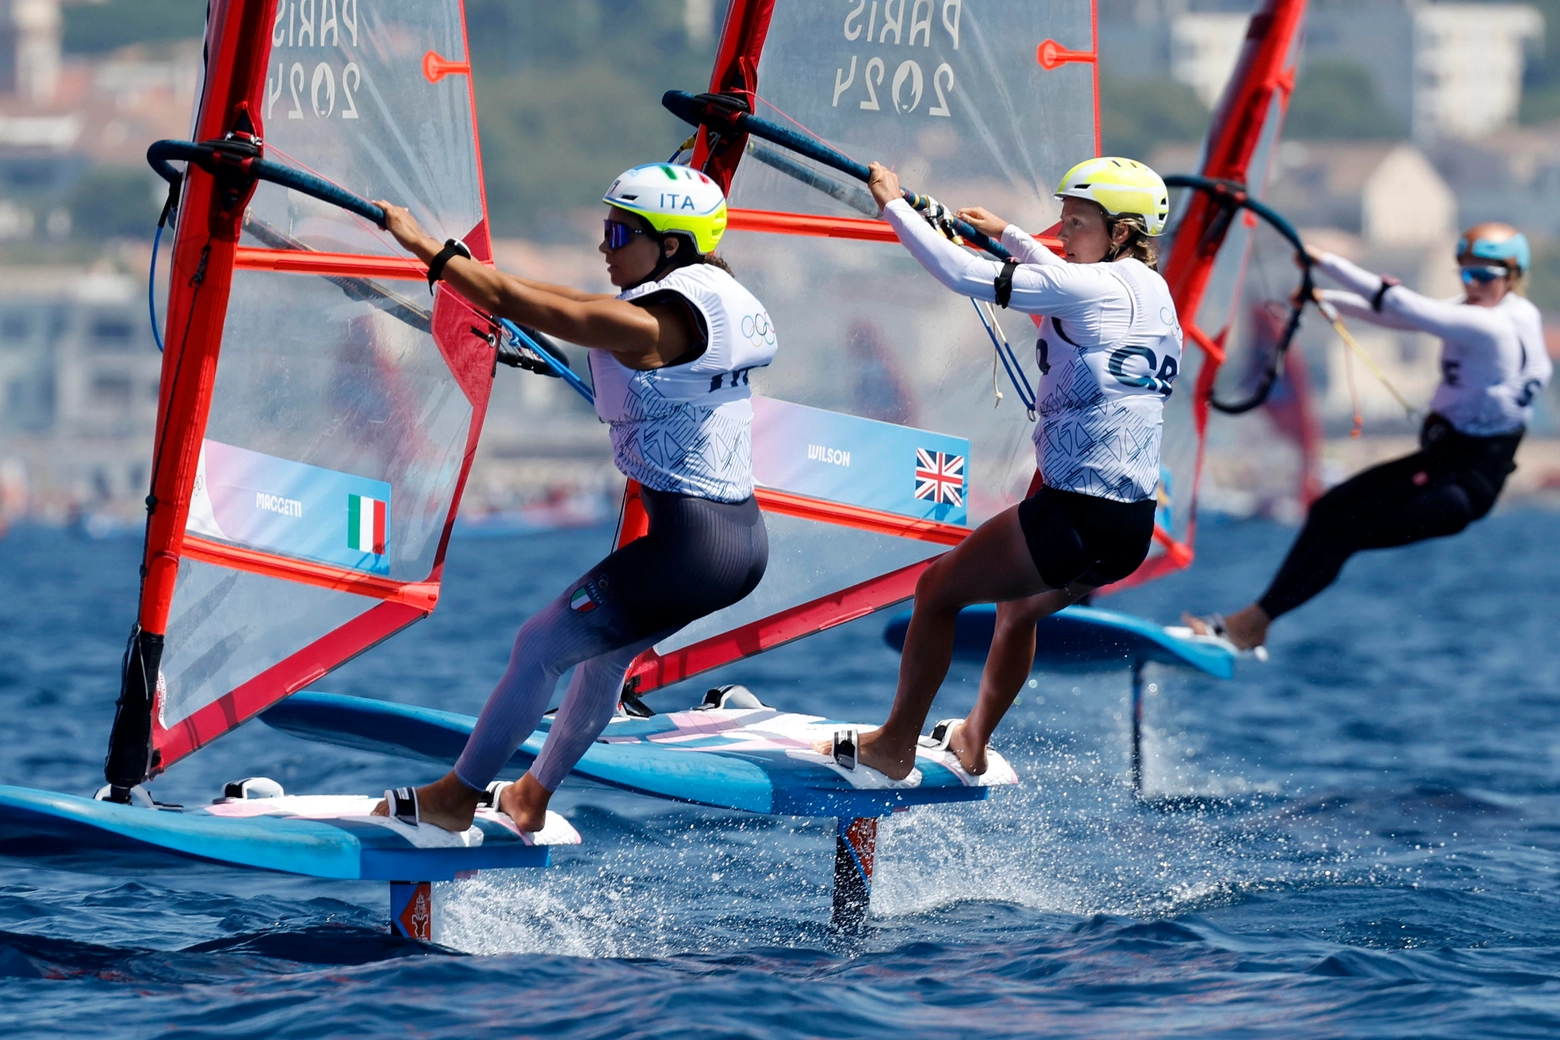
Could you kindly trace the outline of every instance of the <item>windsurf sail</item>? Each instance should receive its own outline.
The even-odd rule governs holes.
[[[723,253],[768,307],[783,342],[778,362],[755,377],[754,467],[771,540],[771,568],[757,591],[742,603],[696,623],[639,658],[629,682],[642,692],[856,618],[908,598],[927,564],[986,519],[1022,498],[1034,474],[1030,416],[999,344],[1033,342],[1027,321],[1005,313],[990,339],[963,302],[926,279],[880,220],[865,219],[849,178],[800,154],[707,125],[689,158],[727,185],[733,210]],[[1050,193],[1066,168],[1099,152],[1095,4],[1082,0],[1029,4],[991,0],[856,0],[831,13],[788,0],[733,0],[709,89],[770,122],[790,124],[860,163],[875,159],[896,167],[906,184],[954,205],[980,203],[1029,229],[1048,229],[1059,211]],[[1130,583],[1188,566],[1193,557],[1196,488],[1211,388],[1247,259],[1250,225],[1230,197],[1198,191],[1186,202],[1165,269],[1193,346],[1168,411],[1155,548]],[[1237,69],[1212,123],[1200,172],[1248,197],[1263,186],[1292,86],[1303,0],[1268,0],[1253,18]],[[618,539],[638,537],[645,525],[631,486]]]
[[[777,363],[751,376],[755,393],[754,468],[772,547],[767,577],[747,600],[690,626],[636,661],[629,680],[645,691],[906,600],[930,560],[964,538],[974,526],[1022,498],[1034,473],[1031,416],[969,302],[949,293],[922,272],[884,223],[859,211],[859,185],[837,169],[745,134],[705,128],[688,159],[726,186],[732,209],[722,254],[768,308],[781,341]],[[1043,4],[981,0],[858,0],[825,7],[799,0],[732,0],[708,90],[731,97],[754,116],[818,138],[856,163],[879,160],[897,168],[907,185],[950,204],[981,204],[1036,232],[1053,226],[1060,208],[1050,193],[1069,166],[1098,152],[1095,10],[1091,0],[1058,0]],[[1008,340],[1032,344],[1034,329],[1025,316],[999,312]],[[632,486],[618,538],[629,541],[645,529]]]
[[[212,163],[190,162],[179,192],[139,613],[129,646],[106,772],[117,795],[432,611],[438,599],[445,547],[487,406],[499,330],[443,284],[430,300],[423,269],[362,214],[306,192],[255,178],[253,158],[313,175],[360,197],[397,199],[438,238],[462,238],[477,259],[491,258],[461,0],[390,4],[358,0],[211,0],[193,142],[224,154]]]

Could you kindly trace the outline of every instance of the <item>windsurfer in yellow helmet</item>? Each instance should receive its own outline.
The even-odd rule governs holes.
[[[598,416],[610,425],[616,465],[640,487],[650,526],[647,534],[605,557],[520,628],[507,670],[492,693],[454,769],[430,786],[389,790],[375,813],[463,832],[484,801],[507,813],[522,831],[540,830],[552,792],[603,730],[617,708],[627,669],[636,656],[690,622],[739,601],[757,586],[767,566],[768,537],[752,492],[750,372],[773,359],[777,342],[767,312],[714,255],[726,227],[727,204],[720,186],[700,171],[671,163],[631,168],[614,181],[602,200],[609,206],[600,247],[616,295],[595,294],[507,275],[472,259],[459,242],[440,242],[425,234],[406,210],[383,202],[390,232],[429,267],[430,282],[441,279],[475,307],[588,348]],[[575,674],[531,770],[513,784],[495,780],[520,744],[537,728],[562,673],[573,666]]]
[[[962,209],[957,216],[999,241],[1014,257],[1004,264],[984,259],[939,235],[904,199],[895,173],[874,163],[869,187],[902,242],[933,277],[954,292],[1044,317],[1037,345],[1039,420],[1034,434],[1038,474],[1028,498],[987,521],[924,572],[917,584],[893,708],[881,729],[859,735],[856,760],[897,780],[910,774],[922,727],[950,664],[958,611],[973,603],[998,603],[996,630],[975,708],[966,719],[940,723],[932,736],[955,752],[966,770],[975,775],[986,770],[986,744],[1033,667],[1037,620],[1131,574],[1145,559],[1153,535],[1163,410],[1180,364],[1182,336],[1168,287],[1157,271],[1152,238],[1162,232],[1169,212],[1166,185],[1153,170],[1134,160],[1100,156],[1069,169],[1058,186],[1064,256],[1058,257],[1029,234],[980,208]]]
[[[1225,617],[1217,614],[1184,618],[1195,631],[1224,638],[1240,651],[1263,647],[1272,621],[1308,601],[1333,582],[1351,554],[1456,534],[1489,512],[1510,472],[1536,396],[1549,381],[1551,370],[1538,309],[1518,291],[1532,259],[1524,234],[1504,223],[1484,223],[1467,230],[1459,240],[1456,255],[1464,290],[1460,298],[1439,301],[1410,290],[1391,277],[1369,273],[1338,255],[1310,250],[1317,269],[1345,288],[1320,294],[1342,313],[1389,328],[1428,333],[1442,339],[1441,378],[1421,431],[1419,452],[1367,469],[1328,491],[1311,506],[1304,527],[1266,592],[1257,601]]]

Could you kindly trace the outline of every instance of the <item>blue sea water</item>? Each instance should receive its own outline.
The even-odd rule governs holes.
[[[1149,803],[1137,803],[1125,783],[1127,676],[1037,677],[997,739],[1027,782],[980,805],[912,810],[884,823],[870,928],[854,939],[828,932],[832,824],[717,813],[570,783],[555,802],[585,835],[546,871],[496,872],[438,887],[439,947],[391,940],[384,885],[254,876],[80,876],[0,863],[0,1027],[6,1036],[831,1037],[901,1036],[1550,1037],[1560,1035],[1560,653],[1554,515],[1516,509],[1490,518],[1460,538],[1357,558],[1338,587],[1274,628],[1271,664],[1243,663],[1234,682],[1165,673],[1147,707]],[[97,787],[124,637],[133,615],[136,541],[88,542],[51,530],[16,530],[0,546],[0,782],[85,793]],[[604,549],[609,533],[597,530],[455,542],[439,614],[321,683],[331,690],[475,712],[502,668],[517,624]],[[778,707],[876,720],[890,702],[897,658],[880,640],[883,618],[868,618],[649,698],[659,708],[685,707],[715,682],[745,682]],[[434,777],[437,767],[310,744],[253,723],[175,767],[153,787],[164,801],[206,800],[229,778],[270,774],[294,792],[368,792]],[[1103,604],[1169,622],[1183,608],[1230,609],[1257,593],[1294,532],[1257,521],[1205,529],[1195,569]],[[976,669],[957,666],[939,702],[939,715],[959,714],[973,698]]]

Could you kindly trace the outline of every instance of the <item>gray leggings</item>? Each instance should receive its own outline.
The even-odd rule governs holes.
[[[540,722],[563,671],[577,668],[541,751],[529,773],[548,790],[554,790],[604,730],[616,709],[628,667],[639,654],[694,620],[739,601],[756,587],[767,565],[768,545],[762,518],[753,499],[731,504],[645,489],[642,493],[650,523],[649,533],[610,555],[524,624],[516,638],[508,668],[490,696],[454,770],[460,780],[475,790],[483,790]]]

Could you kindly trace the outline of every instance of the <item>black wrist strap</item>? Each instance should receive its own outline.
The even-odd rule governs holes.
[[[449,239],[439,253],[430,261],[428,269],[428,282],[431,293],[436,282],[441,279],[445,267],[452,257],[459,256],[468,259],[472,258],[471,252],[461,241],[454,239]]]
[[[1401,284],[1401,280],[1384,274],[1381,278],[1381,284],[1371,300],[1371,307],[1374,312],[1380,313],[1385,295],[1388,290]]]
[[[1002,308],[1007,308],[1011,297],[1014,272],[1019,264],[1019,260],[1009,258],[1004,261],[1002,269],[994,281],[995,302]]]

